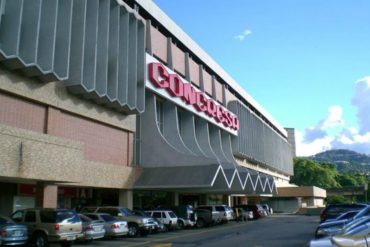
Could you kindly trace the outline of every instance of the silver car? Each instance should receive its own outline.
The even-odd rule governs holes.
[[[79,215],[79,216],[82,222],[82,230],[83,236],[78,240],[89,241],[96,239],[104,238],[106,232],[105,227],[104,221],[94,220],[84,215],[80,214]]]
[[[9,218],[8,217],[0,216],[0,245],[9,245],[13,246],[18,245],[22,245],[26,243],[28,239],[28,235],[27,228],[26,226],[21,224],[17,224]]]
[[[104,227],[106,232],[105,237],[111,237],[122,236],[127,235],[129,231],[128,226],[126,221],[120,220],[119,220],[115,218],[109,214],[105,213],[88,213],[83,215],[87,216],[93,220],[103,221],[104,223]]]
[[[347,243],[351,242],[354,237],[363,241],[365,236],[370,233],[370,217],[362,217],[362,218],[355,220],[349,224],[344,227],[341,231],[337,232],[335,236],[329,237],[329,236],[319,239],[311,240],[308,247],[322,247],[343,246],[352,246],[350,245],[342,245],[347,242]],[[352,245],[355,246],[367,246],[367,244],[363,245]],[[337,244],[334,244],[336,240]],[[355,243],[355,241],[352,242]]]

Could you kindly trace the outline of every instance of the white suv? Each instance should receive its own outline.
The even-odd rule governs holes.
[[[151,210],[149,211],[144,211],[150,216],[158,220],[162,223],[169,229],[176,229],[177,227],[178,218],[174,212],[169,210]]]

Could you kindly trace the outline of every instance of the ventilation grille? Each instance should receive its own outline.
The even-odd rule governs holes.
[[[145,22],[126,6],[121,6],[114,0],[0,0],[0,60],[7,68],[21,70],[26,76],[36,77],[45,82],[58,80],[63,81],[70,92],[92,100],[99,104],[103,104],[118,111],[128,113],[140,113],[144,111],[145,75]]]

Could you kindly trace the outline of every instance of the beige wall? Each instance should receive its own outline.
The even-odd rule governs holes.
[[[83,145],[80,143],[66,139],[8,126],[0,125],[0,176],[15,180],[20,179],[28,179],[46,181],[71,183],[69,185],[115,188],[130,188],[135,169],[131,167],[119,166],[110,164],[88,161],[84,158]]]
[[[0,68],[0,90],[24,97],[25,98],[69,112],[94,120],[133,132],[136,130],[136,115],[125,115],[111,110],[105,107],[96,104],[85,99],[80,99],[79,97],[69,94],[62,82],[57,82],[43,83],[37,80],[24,77],[15,72],[9,71],[1,67]]]
[[[134,140],[133,135],[136,129],[136,116],[118,113],[84,99],[79,98],[68,93],[62,82],[43,83],[37,80],[26,78],[16,73],[0,67],[0,86],[2,107],[0,111],[0,159],[0,176],[7,181],[15,182],[31,180],[68,183],[73,186],[84,186],[114,188],[131,188],[132,184],[130,179],[134,177],[135,169],[127,165],[132,164]],[[126,157],[112,157],[108,156],[103,160],[94,159],[94,150],[86,147],[92,143],[84,144],[83,139],[75,138],[74,134],[68,135],[56,134],[63,123],[63,115],[80,119],[84,123],[89,122],[90,129],[105,132],[109,129],[111,137],[115,140],[122,135],[115,135],[122,132],[124,145],[114,147],[122,150]],[[85,132],[81,131],[75,135],[82,137]],[[98,133],[97,137],[103,138],[104,133]],[[95,140],[94,144],[99,145],[99,140]],[[9,103],[13,107],[4,107]],[[27,120],[21,119],[27,116]],[[10,112],[6,110],[14,109]]]
[[[317,187],[311,186],[302,186],[300,187],[281,187],[277,188],[278,190],[278,197],[309,197],[322,198],[326,198],[326,190]]]

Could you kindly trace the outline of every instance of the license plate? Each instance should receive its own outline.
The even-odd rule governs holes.
[[[72,241],[76,239],[76,236],[69,236],[65,239],[67,239],[67,241]]]
[[[21,231],[14,231],[12,235],[14,237],[16,237],[23,236],[23,232]]]

